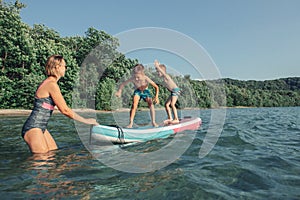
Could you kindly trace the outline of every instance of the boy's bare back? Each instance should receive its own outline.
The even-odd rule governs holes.
[[[159,74],[159,77],[163,77],[164,78],[165,86],[170,90],[171,90],[178,87],[177,85],[172,79],[166,72],[166,68],[165,66],[160,64],[156,59],[154,63],[156,69]]]

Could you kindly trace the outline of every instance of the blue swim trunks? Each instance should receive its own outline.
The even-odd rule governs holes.
[[[135,96],[136,95],[140,96],[140,98],[144,100],[145,102],[147,98],[152,98],[152,96],[149,89],[146,89],[142,91],[138,89],[136,89],[133,94]]]
[[[173,88],[171,92],[171,96],[179,96],[181,93],[181,89],[179,88]]]

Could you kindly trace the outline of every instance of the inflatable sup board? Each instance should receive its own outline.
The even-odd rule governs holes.
[[[92,138],[97,140],[104,141],[109,141],[113,143],[120,143],[143,142],[156,139],[166,138],[173,134],[187,130],[197,130],[201,126],[202,120],[199,118],[185,118],[180,120],[179,124],[161,126],[157,127],[149,126],[133,128],[122,128],[118,126],[111,126],[99,125],[91,127],[90,139]]]

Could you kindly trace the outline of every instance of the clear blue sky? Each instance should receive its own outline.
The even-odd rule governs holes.
[[[189,36],[200,44],[208,53],[216,64],[222,77],[244,80],[264,80],[295,76],[300,76],[300,0],[184,0],[153,0],[149,1],[137,0],[87,0],[83,1],[61,0],[44,1],[40,0],[19,0],[28,6],[21,11],[22,20],[31,26],[35,24],[43,24],[57,31],[62,37],[69,36],[84,35],[85,31],[90,27],[105,31],[111,36],[130,29],[146,27],[160,27],[174,30]],[[143,61],[143,58],[136,58]]]

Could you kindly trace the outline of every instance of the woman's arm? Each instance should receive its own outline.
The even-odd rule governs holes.
[[[70,108],[67,105],[62,95],[59,86],[58,87],[57,83],[51,82],[53,83],[49,83],[49,93],[57,107],[61,113],[70,118],[83,123],[95,125],[98,125],[96,119],[90,118],[84,118],[77,114]]]

